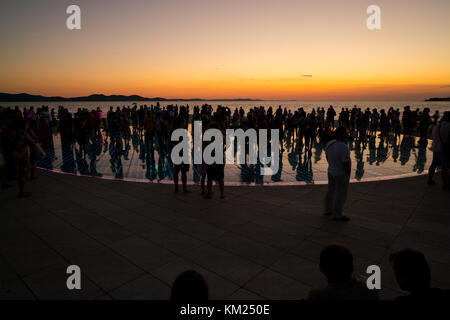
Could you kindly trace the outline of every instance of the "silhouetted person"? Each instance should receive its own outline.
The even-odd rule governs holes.
[[[320,254],[320,271],[326,276],[328,284],[326,287],[319,289],[312,289],[308,295],[307,300],[316,301],[343,300],[377,300],[379,299],[376,291],[367,289],[366,284],[353,278],[352,275],[354,269],[353,264],[353,257],[350,251],[342,245],[336,244],[331,244],[324,247]]]
[[[1,151],[1,141],[0,143],[0,179],[2,187],[3,188],[8,188],[12,186],[12,185],[9,184],[6,177],[4,168],[6,167],[6,161]]]
[[[178,192],[179,174],[181,171],[182,188],[184,193],[188,193],[189,191],[187,188],[187,173],[189,170],[189,164],[187,163],[182,163],[180,164],[176,164],[173,166],[174,174],[173,179],[174,177],[175,192]],[[183,129],[187,126],[186,125],[184,118],[182,116],[178,116],[176,120],[175,125],[176,129]],[[175,144],[174,141],[173,143],[172,141],[172,148]]]
[[[431,301],[450,301],[450,291],[430,287],[431,274],[429,266],[424,256],[421,252],[411,249],[404,249],[390,255],[389,259],[393,267],[396,280],[400,288],[401,289],[410,293],[409,295],[405,296],[397,297],[396,300],[413,300],[422,301],[426,300]]]
[[[327,111],[327,115],[326,119],[327,123],[327,127],[330,128],[330,127],[332,128],[336,127],[334,125],[334,119],[336,115],[336,111],[334,110],[333,106],[330,105],[330,106]]]
[[[347,136],[346,129],[342,126],[335,129],[335,139],[328,142],[325,148],[326,157],[328,162],[328,190],[325,198],[324,215],[333,215],[333,220],[340,221],[349,221],[350,219],[342,214],[343,209],[346,198],[350,180],[351,166],[350,151],[346,144],[343,142]]]
[[[17,130],[16,138],[14,142],[15,150],[15,162],[18,174],[19,190],[18,197],[23,198],[31,196],[31,192],[25,192],[24,189],[26,178],[30,170],[31,165],[30,154],[31,153],[29,147],[33,147],[36,142],[31,136],[29,130],[26,120],[22,119],[18,121],[16,130]]]
[[[441,121],[437,126],[433,132],[433,143],[439,145],[440,151],[440,161],[442,180],[442,190],[450,190],[450,183],[448,177],[448,172],[450,168],[450,111],[445,111]]]
[[[224,192],[224,173],[225,163],[215,163],[215,162],[211,164],[206,164],[207,184],[207,193],[205,197],[208,199],[211,199],[213,194],[212,189],[212,184],[214,180],[219,185],[220,195],[221,200],[225,197]],[[216,122],[212,122],[209,127],[211,129],[220,129]],[[214,156],[216,151],[213,151]],[[225,159],[225,157],[222,158]]]
[[[428,173],[428,179],[427,184],[430,185],[436,184],[435,183],[433,179],[435,172],[436,168],[441,165],[441,154],[442,150],[441,146],[439,142],[438,132],[439,128],[438,124],[435,124],[432,130],[432,136],[433,140],[432,147],[433,155],[432,162],[429,168]]]
[[[205,279],[197,272],[193,270],[188,270],[183,272],[177,277],[172,286],[170,300],[178,302],[200,302],[207,301],[209,296],[208,290],[208,286]]]

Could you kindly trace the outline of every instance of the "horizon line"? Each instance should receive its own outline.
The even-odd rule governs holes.
[[[428,99],[444,99],[448,97],[432,97],[420,99],[415,98],[413,99],[346,99],[339,98],[329,99],[301,99],[297,98],[291,99],[272,99],[250,98],[173,98],[169,98],[158,96],[150,97],[146,97],[136,94],[124,95],[126,94],[111,94],[107,95],[102,93],[95,93],[84,96],[62,97],[64,96],[46,96],[39,94],[31,94],[23,92],[19,93],[12,93],[0,92],[0,102],[81,102],[99,101],[108,102],[135,102],[154,101],[158,102],[171,101],[252,101],[256,102],[260,101],[278,101],[282,102],[299,101],[309,101],[313,102],[328,101],[414,101],[427,102]],[[102,95],[106,98],[119,97],[123,97],[123,100],[101,100]],[[28,96],[26,100],[13,100],[14,96]],[[143,100],[129,99],[126,98],[132,98],[133,96],[138,97]],[[32,96],[38,98],[38,100],[31,100]],[[92,100],[88,99],[92,96]]]

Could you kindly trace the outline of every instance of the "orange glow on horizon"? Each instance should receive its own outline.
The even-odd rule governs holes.
[[[219,2],[191,0],[189,5],[172,0],[137,1],[132,6],[120,1],[105,6],[89,1],[79,1],[83,18],[82,31],[69,31],[64,26],[66,3],[43,0],[40,7],[26,9],[13,1],[2,3],[1,21],[9,31],[1,35],[3,45],[0,54],[0,92],[72,97],[89,95],[94,93],[131,95],[136,94],[147,97],[224,99],[245,98],[280,100],[418,100],[436,96],[450,96],[450,42],[446,41],[450,27],[450,21],[446,15],[450,8],[450,2],[445,0],[433,0],[426,3],[417,0],[379,1],[382,11],[382,31],[369,31],[365,26],[366,2],[353,0],[316,2],[312,1],[259,1],[251,0]],[[11,18],[6,12],[16,12]]]

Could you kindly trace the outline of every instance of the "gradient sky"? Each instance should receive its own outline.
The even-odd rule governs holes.
[[[149,97],[158,96],[170,98],[243,98],[318,100],[420,100],[432,96],[450,96],[450,0],[369,0],[225,0],[149,0],[125,1],[111,0],[67,1],[63,0],[43,1],[1,0],[0,5],[0,91],[12,93],[26,92],[33,94],[72,96],[88,95],[93,93],[116,94],[137,94]],[[71,4],[80,5],[82,13],[82,30],[69,31],[66,27],[66,7]],[[366,27],[366,9],[371,3],[381,6],[382,31],[369,31]]]

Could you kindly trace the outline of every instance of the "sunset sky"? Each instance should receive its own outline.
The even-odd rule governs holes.
[[[114,94],[137,94],[148,97],[185,98],[245,98],[317,100],[419,100],[435,96],[450,96],[450,0],[338,0],[225,0],[159,0],[19,1],[1,0],[0,5],[0,92],[71,96],[89,95],[93,93]],[[371,3],[381,6],[382,30],[372,32],[366,28],[366,9]],[[66,7],[71,4],[80,5],[82,13],[82,30],[68,30],[66,26]]]

